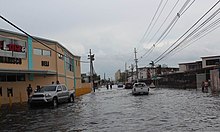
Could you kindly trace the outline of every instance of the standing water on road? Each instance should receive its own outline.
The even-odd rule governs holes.
[[[61,105],[57,108],[54,109],[50,108],[43,108],[29,109],[25,106],[23,107],[13,108],[10,112],[2,108],[0,114],[0,131],[75,131],[127,131],[133,132],[134,131],[152,131],[156,132],[167,131],[220,131],[220,98],[217,96],[213,96],[208,93],[203,93],[199,91],[193,90],[160,89],[151,89],[149,95],[137,96],[133,96],[130,89],[125,89],[113,88],[113,90],[107,90],[103,88],[98,90],[94,93],[88,94],[76,99],[75,103],[69,103]]]

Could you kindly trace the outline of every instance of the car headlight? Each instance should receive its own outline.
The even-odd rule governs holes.
[[[51,97],[51,94],[47,93],[49,94],[45,94],[45,97]]]

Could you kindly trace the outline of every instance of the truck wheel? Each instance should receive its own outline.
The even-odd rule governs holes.
[[[54,108],[58,106],[58,102],[57,98],[53,98],[52,103],[52,105]]]
[[[74,96],[72,94],[69,99],[69,102],[74,102]]]

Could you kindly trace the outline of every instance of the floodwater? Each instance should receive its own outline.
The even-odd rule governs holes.
[[[210,93],[203,93],[199,90],[187,90],[165,89],[158,88],[150,89],[150,94],[141,96],[133,96],[130,89],[125,89],[113,87],[112,91],[105,88],[101,88],[94,93],[88,94],[76,99],[75,103],[68,103],[60,105],[58,108],[40,108],[28,109],[26,105],[22,106],[14,106],[10,112],[7,108],[1,108],[0,115],[0,131],[59,131],[66,131],[105,132],[116,132],[120,131],[128,132],[141,131],[146,132],[177,131],[220,131],[220,97],[211,95]]]

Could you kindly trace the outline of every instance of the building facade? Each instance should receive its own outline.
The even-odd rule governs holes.
[[[33,91],[35,90],[37,85],[45,85],[52,84],[52,82],[56,83],[57,82],[64,84],[70,89],[75,89],[81,87],[81,74],[80,57],[74,55],[63,46],[55,41],[45,39],[36,37],[32,38],[22,34],[0,29],[0,104],[5,104],[9,103],[9,95],[13,103],[27,101],[28,100],[26,89],[29,84],[31,84]]]

